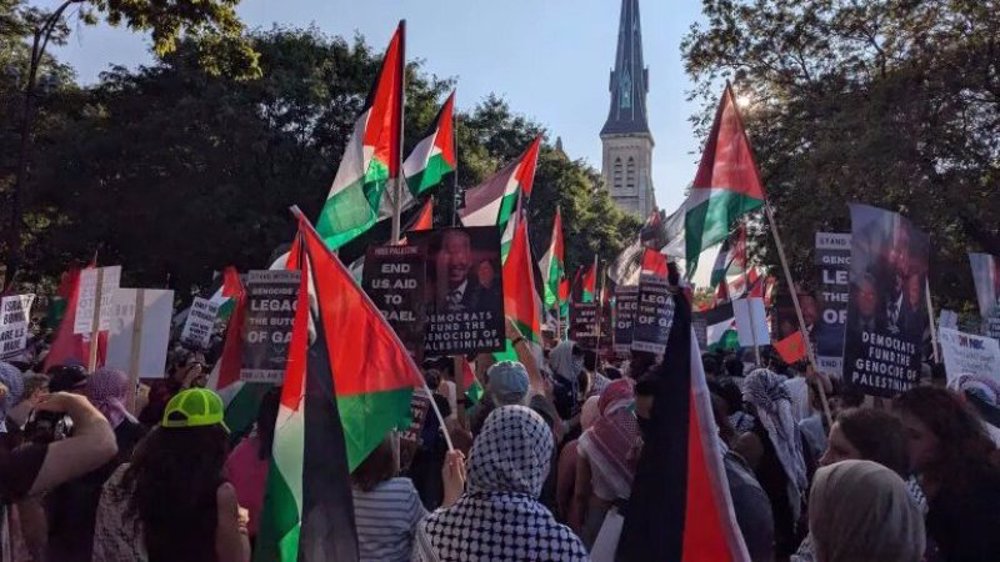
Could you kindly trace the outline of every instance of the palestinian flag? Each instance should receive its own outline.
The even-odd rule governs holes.
[[[543,276],[545,306],[547,310],[555,307],[562,308],[565,303],[561,288],[565,277],[565,268],[564,245],[561,212],[558,206],[553,224],[550,244],[539,265]]]
[[[439,184],[443,177],[457,169],[453,120],[455,92],[452,92],[441,108],[434,122],[433,130],[419,142],[403,163],[403,173],[411,194],[415,197],[420,195]]]
[[[676,307],[664,361],[652,376],[654,398],[648,432],[643,435],[644,446],[637,464],[632,490],[617,550],[617,558],[631,562],[674,561],[748,562],[750,558],[736,520],[712,411],[710,396],[702,366],[700,352],[692,330],[691,306],[687,298],[679,294],[675,298]]]
[[[402,128],[405,24],[401,22],[388,47],[375,83],[363,110],[355,123],[353,133],[347,144],[328,197],[317,221],[317,230],[331,249],[336,249],[368,230],[377,220],[383,192],[390,179],[398,177]]]
[[[382,440],[391,429],[408,426],[411,398],[414,388],[423,384],[420,372],[385,319],[303,217],[299,217],[298,257],[290,260],[303,271],[275,435],[256,556],[256,561],[295,561],[358,560],[358,552],[349,475]]]
[[[79,298],[81,270],[77,268],[73,268],[64,273],[60,286],[60,293],[66,304],[52,343],[44,362],[44,367],[46,371],[51,367],[73,361],[86,365],[89,358],[90,344],[90,334],[74,334],[74,326]],[[97,367],[103,366],[106,358],[108,339],[108,331],[99,331],[98,336]],[[95,267],[93,261],[87,269]]]
[[[697,314],[705,319],[708,351],[729,350],[735,350],[740,347],[734,312],[731,301]]]
[[[595,298],[597,293],[597,271],[598,261],[596,255],[594,261],[594,262],[584,274],[582,280],[582,286],[581,303],[590,303],[595,302]]]
[[[685,204],[686,276],[691,278],[696,268],[699,256],[702,251],[726,239],[740,217],[764,206],[765,193],[731,88],[727,83],[689,196]]]
[[[472,362],[468,360],[463,360],[463,387],[465,390],[465,395],[474,403],[480,402],[485,392],[485,390],[475,375]]]
[[[434,207],[432,198],[428,198],[422,207],[417,216],[407,231],[413,232],[433,229],[433,213]]]
[[[522,215],[515,220],[517,226],[511,246],[509,257],[502,267],[502,282],[505,315],[511,318],[524,337],[532,348],[532,353],[540,358],[541,348],[542,303],[536,287],[526,221]],[[506,352],[497,353],[497,358],[516,360],[516,353],[508,339]]]
[[[728,282],[728,278],[732,275],[742,276],[747,268],[747,232],[745,223],[741,223],[724,241],[717,257],[710,282],[712,288]]]
[[[531,193],[541,140],[541,136],[537,136],[518,159],[510,163],[485,182],[466,191],[465,196],[465,207],[458,212],[463,226],[497,226],[503,234],[501,254],[504,261],[515,231],[516,225],[507,228],[509,222],[519,209],[521,197],[528,198]]]
[[[654,249],[665,255],[675,258],[683,258],[684,224],[684,213],[682,207],[667,217],[662,211],[655,211],[649,216],[641,229],[638,237],[616,257],[609,267],[609,276],[620,286],[638,286],[639,277],[644,250],[648,248]]]

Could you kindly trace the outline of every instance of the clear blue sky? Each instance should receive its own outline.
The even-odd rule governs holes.
[[[458,78],[458,106],[470,107],[492,91],[504,97],[515,110],[537,120],[547,128],[552,140],[559,135],[570,158],[583,158],[599,169],[601,149],[598,133],[606,117],[609,103],[608,74],[614,60],[620,0],[320,0],[244,0],[238,11],[249,27],[269,28],[274,24],[297,26],[314,25],[326,34],[352,37],[358,31],[376,48],[384,48],[398,18],[408,19],[407,57],[424,59],[426,70],[439,76]],[[691,23],[700,20],[700,0],[645,0],[640,3],[645,61],[650,73],[649,116],[655,141],[653,178],[659,205],[670,212],[682,201],[684,188],[693,179],[699,150],[687,119],[697,108],[685,100],[689,81],[683,70],[679,44]],[[112,63],[131,67],[152,61],[146,37],[125,30],[103,27],[76,28],[67,45],[56,52],[76,69],[80,80],[90,84]],[[51,0],[40,0],[31,4],[47,6]]]

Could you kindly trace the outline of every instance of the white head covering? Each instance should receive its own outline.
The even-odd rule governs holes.
[[[925,534],[923,516],[907,490],[906,483],[893,471],[877,463],[864,460],[847,460],[819,469],[814,478],[810,497],[809,524],[817,560],[824,562],[915,562],[921,559],[925,546]]]

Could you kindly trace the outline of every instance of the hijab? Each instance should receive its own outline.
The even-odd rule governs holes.
[[[606,500],[625,499],[630,496],[635,467],[633,455],[640,442],[638,423],[630,408],[634,401],[633,384],[632,379],[619,379],[608,385],[598,400],[598,416],[591,427],[582,434],[577,445],[583,454],[590,461],[594,478],[599,478],[606,485],[594,488],[611,491],[616,497],[602,499]]]
[[[0,433],[7,433],[6,420],[9,411],[21,401],[23,394],[24,388],[22,375],[19,369],[8,363],[4,362],[0,362],[0,383],[6,387],[6,391],[2,399],[0,399]]]
[[[550,352],[548,360],[552,370],[556,376],[568,382],[575,387],[578,385],[578,378],[579,374],[584,368],[582,356],[574,355],[573,351],[576,347],[575,341],[565,340],[556,345]]]
[[[128,388],[128,376],[120,370],[104,367],[96,371],[88,378],[85,390],[85,394],[93,405],[106,417],[113,428],[117,428],[123,420],[127,419],[135,423],[135,419],[127,410],[125,406]]]
[[[554,445],[549,428],[538,414],[525,406],[513,405],[496,408],[488,417],[474,443],[469,457],[467,490],[454,505],[431,513],[417,527],[416,560],[454,562],[470,560],[489,560],[499,562],[530,560],[564,561],[573,562],[588,560],[587,552],[581,541],[567,527],[556,522],[553,516],[538,500],[548,472]]]
[[[908,492],[906,484],[895,472],[877,463],[864,460],[847,460],[819,469],[814,477],[810,500],[809,526],[817,559],[826,562],[865,562],[875,560],[882,562],[913,562],[921,559],[925,546],[925,533],[923,516]]]
[[[766,431],[789,481],[789,496],[794,520],[797,520],[801,512],[801,502],[808,484],[805,462],[796,422],[792,411],[790,394],[784,384],[785,378],[767,369],[760,368],[753,371],[746,377],[743,388],[743,400],[754,407],[756,417]]]

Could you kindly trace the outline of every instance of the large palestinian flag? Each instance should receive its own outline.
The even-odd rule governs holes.
[[[562,309],[568,300],[568,295],[562,295],[565,285],[565,267],[564,246],[561,210],[557,207],[552,230],[552,234],[549,246],[539,265],[543,277],[544,289],[544,299],[546,311],[558,306],[561,315]]]
[[[349,475],[384,438],[389,430],[407,425],[413,388],[423,384],[420,372],[385,319],[304,218],[300,217],[298,257],[289,260],[303,272],[275,434],[272,462],[268,476],[256,561],[298,561],[357,560],[358,555]]]
[[[516,228],[507,261],[503,265],[502,279],[505,315],[511,318],[531,347],[533,353],[541,361],[541,345],[542,303],[535,285],[534,271],[527,228],[527,222],[522,211],[516,221]],[[516,360],[516,354],[513,349],[511,341],[507,340],[507,351],[496,354],[496,358]]]
[[[735,100],[731,87],[727,84],[717,111],[690,194],[685,204],[686,276],[691,279],[696,269],[699,256],[702,251],[726,239],[740,217],[763,206],[765,199],[765,192]]]
[[[403,164],[403,171],[410,193],[414,196],[419,196],[439,184],[444,176],[454,171],[457,166],[453,121],[455,92],[452,92],[444,103],[435,119],[433,128],[415,147]]]
[[[595,302],[597,291],[598,263],[598,259],[595,255],[594,261],[583,275],[582,279],[581,298],[581,303],[590,303]]]
[[[654,399],[648,431],[643,435],[644,444],[637,466],[630,500],[618,546],[617,558],[631,562],[691,562],[695,561],[742,562],[750,560],[735,517],[712,412],[710,396],[691,324],[691,306],[686,297],[679,293],[675,298],[676,308],[664,361],[653,375]]]
[[[356,121],[352,135],[347,144],[331,189],[315,226],[330,249],[336,249],[368,230],[377,220],[383,192],[391,179],[398,176],[399,170],[403,104],[404,46],[405,26],[401,22],[386,51],[376,82],[360,115]]]
[[[59,296],[65,300],[65,307],[48,354],[44,362],[44,369],[70,362],[77,362],[86,365],[89,358],[90,342],[90,334],[73,334],[77,308],[79,300],[81,268],[73,268],[64,273],[59,289]],[[98,336],[97,366],[103,366],[105,361],[108,339],[108,331],[99,331]],[[92,262],[88,269],[96,266]]]

